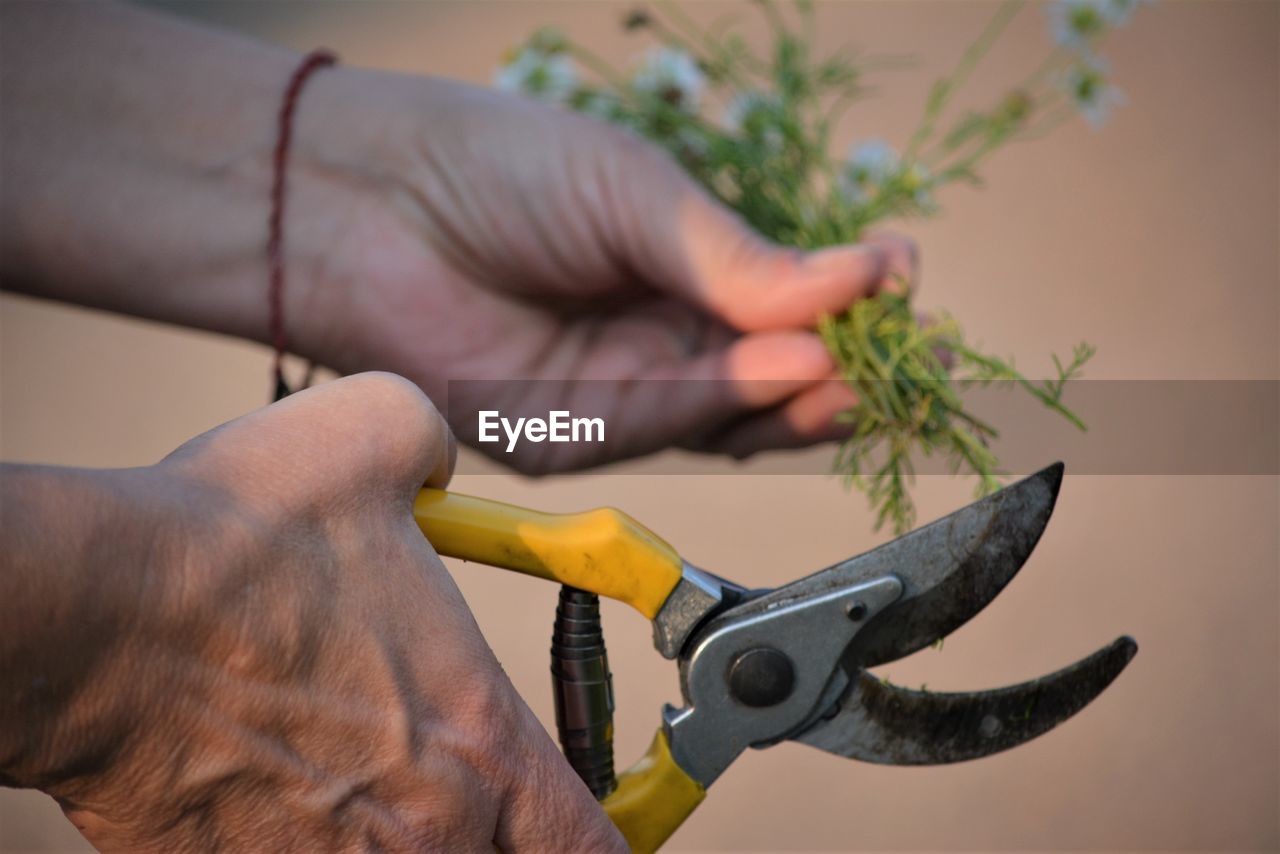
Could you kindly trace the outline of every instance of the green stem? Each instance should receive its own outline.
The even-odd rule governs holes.
[[[1052,132],[1066,122],[1075,117],[1077,110],[1072,104],[1060,104],[1056,110],[1045,114],[1045,118],[1039,120],[1016,134],[1011,140],[1019,142],[1028,142],[1040,139]]]
[[[610,86],[616,90],[615,94],[622,94],[630,92],[630,83],[614,68],[605,60],[575,42],[570,42],[567,48],[568,53],[599,76]]]
[[[931,97],[921,124],[912,137],[907,147],[904,159],[911,162],[921,145],[928,141],[946,104],[981,61],[1023,5],[1024,0],[1005,0],[982,33],[966,50],[956,68],[948,78],[944,78],[938,85],[942,87],[935,97]]]
[[[772,0],[755,0],[756,4],[761,8],[766,20],[774,29],[775,33],[788,36],[792,35],[789,28]]]
[[[802,20],[803,36],[804,42],[812,46],[817,43],[816,17],[812,0],[798,0],[797,7]]]
[[[723,51],[722,46],[687,15],[674,3],[656,0],[655,6],[661,9],[664,16],[682,30],[681,34],[664,25],[662,21],[655,19],[654,25],[666,39],[680,47],[693,56],[706,58],[710,57],[719,58]],[[735,73],[733,68],[726,65],[725,70],[734,85],[741,89],[750,88],[750,82]],[[758,59],[749,55],[743,55],[749,69]]]
[[[1028,77],[1021,88],[1028,91],[1032,91],[1040,85],[1058,65],[1060,60],[1071,54],[1064,46],[1058,46],[1046,56],[1040,67]]]

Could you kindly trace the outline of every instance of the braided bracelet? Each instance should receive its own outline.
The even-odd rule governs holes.
[[[334,65],[338,58],[332,51],[317,49],[307,54],[291,76],[282,101],[278,118],[278,132],[273,157],[273,174],[267,250],[269,266],[269,311],[270,335],[274,352],[273,372],[274,378],[274,400],[279,400],[292,392],[283,376],[283,358],[288,344],[283,317],[284,267],[283,256],[283,222],[286,194],[286,174],[296,106],[303,85],[312,74],[320,69]],[[311,373],[309,369],[298,388],[304,388],[309,385]]]

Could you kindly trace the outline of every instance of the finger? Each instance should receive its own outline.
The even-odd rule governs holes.
[[[414,383],[395,374],[372,372],[346,377],[300,392],[263,411],[275,430],[296,438],[296,451],[304,462],[328,467],[338,458],[354,469],[346,474],[388,485],[392,490],[416,489],[425,483],[443,487],[451,477],[456,451],[450,431],[435,406]]]
[[[813,385],[777,407],[746,417],[708,439],[692,450],[724,453],[739,459],[744,459],[762,451],[781,449],[796,449],[847,438],[853,429],[851,425],[836,421],[836,416],[857,404],[857,396],[844,382],[837,379],[829,379]]]
[[[551,742],[545,731],[535,721],[531,724],[537,731],[509,788],[499,816],[494,842],[499,850],[516,854],[554,851],[577,852],[625,852],[627,848],[625,841],[586,787]]]
[[[685,247],[689,260],[687,277],[670,282],[672,288],[733,327],[745,331],[754,331],[812,326],[823,314],[839,311],[858,299],[874,294],[883,282],[887,267],[886,250],[874,243],[832,247],[808,253],[770,244],[726,212],[716,209],[690,212],[691,224],[683,230]]]
[[[757,332],[736,339],[722,349],[649,370],[622,388],[609,422],[620,426],[608,448],[610,455],[630,457],[673,445],[688,445],[749,413],[777,406],[831,374],[832,359],[819,338],[813,333],[797,331]]]
[[[401,498],[415,493],[424,483],[443,487],[450,478],[457,451],[451,434],[436,408],[417,386],[402,377],[385,373],[368,373],[346,377],[295,394],[224,425],[184,445],[165,461],[169,464],[193,463],[214,465],[226,477],[248,474],[274,473],[267,488],[279,491],[301,488],[331,494],[373,490]]]
[[[603,235],[618,262],[656,287],[682,297],[739,330],[751,331],[812,326],[823,313],[835,312],[883,287],[887,273],[912,281],[914,251],[904,238],[881,234],[861,244],[842,245],[811,252],[779,247],[758,235],[742,220],[689,178],[672,161],[637,141],[628,144],[618,141],[593,177],[601,184]]]
[[[885,268],[880,289],[904,296],[918,291],[920,280],[920,263],[916,243],[905,236],[886,231],[876,231],[867,234],[864,239],[865,243],[876,247],[883,253]]]
[[[686,303],[670,297],[612,318],[560,327],[555,338],[558,351],[542,360],[547,382],[511,383],[505,393],[486,388],[483,408],[494,409],[496,397],[505,399],[504,417],[539,416],[555,408],[602,418],[608,424],[607,443],[520,443],[513,452],[495,444],[479,445],[482,451],[502,453],[498,458],[528,475],[582,468],[650,453],[672,445],[686,445],[748,412],[777,405],[810,384],[825,378],[833,369],[831,357],[818,335],[808,331],[786,330],[739,335]],[[456,428],[466,441],[476,442],[475,402],[459,398],[450,405]],[[572,381],[562,378],[576,365]]]

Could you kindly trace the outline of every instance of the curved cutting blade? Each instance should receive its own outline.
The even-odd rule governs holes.
[[[887,684],[865,671],[859,672],[833,715],[792,739],[846,757],[879,764],[920,765],[952,763],[977,758],[1012,748],[1044,733],[1085,707],[1114,680],[1136,653],[1137,645],[1130,637],[1123,637],[1088,657],[1048,676],[1005,688],[971,693],[937,693],[911,690]]]
[[[1038,541],[1052,513],[1063,474],[1063,464],[1058,463],[883,546],[830,567],[730,609],[717,619],[728,621],[761,613],[795,600],[820,596],[839,588],[850,587],[892,574],[903,582],[903,595],[860,630],[842,659],[845,669],[851,676],[860,668],[895,660],[936,642],[969,620],[991,601],[1020,569]]]
[[[845,666],[852,675],[855,666],[873,666],[900,658],[938,641],[971,619],[1004,589],[1032,553],[1053,511],[1063,475],[1063,463],[1055,464],[863,557],[858,575],[893,571],[907,584],[903,596],[861,631],[848,654],[856,658]]]

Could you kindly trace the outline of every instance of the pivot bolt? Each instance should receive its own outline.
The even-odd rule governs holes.
[[[786,700],[792,693],[795,679],[794,668],[789,658],[781,651],[767,647],[758,647],[739,653],[730,667],[728,678],[730,693],[739,702],[747,706],[758,708],[774,706]]]
[[[867,606],[861,601],[856,601],[849,605],[846,612],[849,619],[854,622],[859,622],[866,616],[867,610]]]

